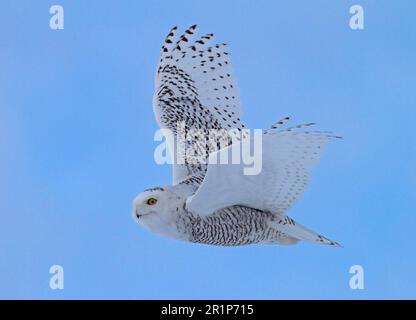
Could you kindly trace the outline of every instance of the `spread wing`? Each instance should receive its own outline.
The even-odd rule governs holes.
[[[248,166],[243,163],[223,165],[219,164],[210,164],[202,183],[194,195],[188,198],[186,205],[187,209],[201,215],[208,215],[220,209],[236,205],[245,206],[282,215],[296,202],[300,199],[306,189],[311,169],[318,161],[326,145],[331,139],[336,137],[324,132],[303,132],[290,130],[278,131],[273,130],[265,132],[262,137],[261,170],[257,175],[249,175],[243,171]],[[228,152],[237,145],[234,145],[210,155],[210,162],[214,163],[216,157]]]
[[[177,26],[170,31],[163,44],[161,56],[157,69],[153,107],[158,124],[163,129],[168,129],[174,139],[166,139],[174,163],[173,168],[173,184],[187,181],[198,184],[202,179],[206,170],[206,161],[211,152],[219,149],[218,144],[209,139],[211,129],[218,130],[222,129],[227,130],[235,128],[241,130],[244,126],[240,120],[240,104],[238,96],[238,91],[231,68],[230,59],[226,44],[219,44],[209,45],[213,38],[212,34],[205,35],[192,41],[197,28],[194,24],[180,36],[176,36]]]

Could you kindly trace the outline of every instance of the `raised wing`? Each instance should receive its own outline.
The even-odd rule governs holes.
[[[192,42],[196,29],[196,25],[189,27],[181,36],[176,37],[176,26],[171,30],[165,40],[157,69],[153,107],[159,127],[167,129],[173,134],[174,139],[167,139],[173,162],[173,183],[175,184],[195,176],[201,180],[206,170],[206,161],[210,153],[218,149],[215,143],[209,137],[209,130],[231,129],[236,128],[241,130],[244,126],[240,120],[240,105],[237,88],[232,72],[226,44],[216,44],[211,46],[207,45],[213,38],[212,34],[205,35]],[[199,157],[194,157],[188,150],[196,152]],[[178,150],[184,151],[178,156]]]
[[[327,143],[335,137],[323,132],[297,132],[290,129],[283,131],[270,130],[263,134],[261,172],[257,175],[250,175],[244,174],[244,170],[247,166],[243,163],[226,165],[218,164],[209,165],[203,181],[195,194],[188,198],[186,206],[188,210],[201,215],[208,215],[220,209],[236,205],[251,207],[257,209],[284,215],[289,208],[303,195],[308,182],[311,169],[318,161]],[[210,162],[214,163],[217,157],[231,152],[232,146],[210,155]]]

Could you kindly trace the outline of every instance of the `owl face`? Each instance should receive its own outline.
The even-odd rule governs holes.
[[[177,213],[176,209],[180,202],[178,197],[167,187],[162,188],[155,188],[147,190],[139,194],[133,201],[133,213],[132,211],[133,218],[136,222],[153,232],[168,236],[172,236],[176,231],[176,226],[175,224]]]

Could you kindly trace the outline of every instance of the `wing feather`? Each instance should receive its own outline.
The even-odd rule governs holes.
[[[268,131],[263,134],[262,145],[261,170],[258,175],[247,175],[243,173],[246,166],[243,162],[239,164],[209,164],[207,172],[202,183],[194,195],[188,198],[186,206],[188,210],[203,215],[209,215],[220,209],[236,205],[249,207],[282,215],[299,200],[305,191],[308,183],[311,169],[318,161],[323,152],[325,145],[336,136],[320,132],[298,132],[290,130],[280,131]],[[230,153],[232,146],[210,155],[210,163],[214,163],[220,153]]]
[[[211,151],[216,150],[216,145],[209,138],[209,129],[217,130],[224,129],[228,130],[236,128],[240,130],[244,127],[240,119],[240,105],[238,91],[231,68],[230,57],[225,44],[216,44],[208,47],[209,42],[213,40],[213,34],[206,34],[195,41],[191,40],[196,34],[197,25],[193,25],[177,38],[177,27],[172,28],[166,38],[162,48],[161,57],[157,69],[153,102],[153,107],[159,126],[164,129],[169,129],[175,137],[174,143],[168,141],[169,147],[174,163],[173,167],[174,185],[193,176],[204,176],[206,169],[206,161]],[[204,161],[190,161],[187,150],[198,150]],[[198,130],[203,136],[198,139],[180,139],[183,135],[187,135],[192,130]],[[183,164],[172,151],[185,150]]]

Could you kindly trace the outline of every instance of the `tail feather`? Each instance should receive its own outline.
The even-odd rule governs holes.
[[[291,218],[287,216],[282,217],[278,217],[277,220],[273,221],[273,227],[289,236],[297,239],[314,243],[319,244],[324,244],[338,247],[342,247],[342,245],[319,234],[315,232],[296,222]]]

